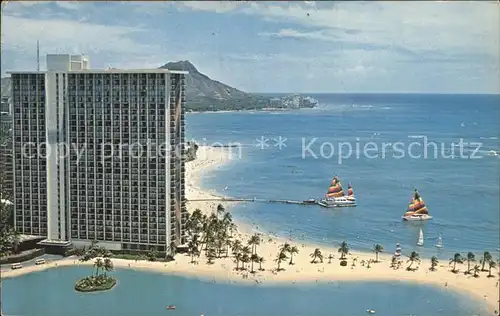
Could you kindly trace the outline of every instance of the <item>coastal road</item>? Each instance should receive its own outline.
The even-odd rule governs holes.
[[[37,259],[41,259],[41,258],[45,259],[46,263],[57,261],[64,259],[72,258],[76,258],[75,256],[65,257],[59,255],[55,255],[45,254],[43,255],[27,261],[21,262],[21,263],[23,267],[22,269],[26,267],[34,266]],[[2,272],[11,270],[11,264],[4,264],[0,265],[0,273]]]

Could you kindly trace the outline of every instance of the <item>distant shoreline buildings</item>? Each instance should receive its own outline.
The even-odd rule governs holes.
[[[90,69],[88,57],[80,55],[56,54],[47,56],[47,71],[35,71],[11,72],[11,83],[13,158],[14,226],[21,234],[45,237],[41,244],[50,252],[61,252],[73,245],[87,245],[94,240],[110,250],[133,252],[156,250],[164,253],[173,245],[185,244],[185,223],[187,216],[185,201],[185,156],[184,139],[185,71],[174,71],[166,69],[124,70],[117,69],[99,70]],[[114,151],[119,147],[146,146],[151,143],[162,145],[152,151],[135,153],[130,150]],[[69,146],[69,152],[64,155],[54,150],[62,144]]]

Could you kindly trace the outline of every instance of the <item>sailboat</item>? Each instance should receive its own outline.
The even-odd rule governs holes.
[[[438,238],[438,240],[435,246],[437,248],[442,248],[443,246],[442,238],[441,233]]]
[[[432,216],[429,215],[425,203],[421,197],[416,188],[415,190],[406,212],[402,217],[403,220],[408,221],[420,221],[432,219]]]
[[[330,185],[324,198],[317,203],[321,206],[329,208],[333,207],[337,207],[356,206],[356,204],[353,191],[350,185],[349,186],[351,192],[350,196],[348,190],[348,196],[345,196],[345,194],[339,178],[336,175],[332,180],[331,185]]]
[[[424,244],[424,238],[422,229],[420,229],[419,236],[417,244],[417,246],[423,246]]]

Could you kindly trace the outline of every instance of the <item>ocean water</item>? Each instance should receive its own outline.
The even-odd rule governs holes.
[[[235,316],[326,315],[338,315],[347,316],[366,315],[366,309],[375,309],[378,315],[453,315],[457,316],[476,315],[487,315],[483,307],[469,298],[448,290],[419,285],[401,283],[359,282],[343,282],[303,284],[299,286],[257,285],[214,283],[210,280],[205,281],[149,272],[119,269],[112,273],[118,280],[117,286],[110,291],[98,293],[82,294],[72,290],[77,279],[92,273],[92,268],[62,267],[34,273],[2,281],[2,308],[5,315],[40,316],[104,316],[169,315],[196,316],[202,313],[207,316]],[[176,306],[176,311],[168,311],[165,307],[172,304]]]
[[[203,143],[242,144],[239,149],[233,148],[234,160],[203,177],[202,186],[232,197],[304,200],[322,197],[334,175],[338,175],[345,187],[352,182],[358,203],[357,208],[325,209],[315,206],[304,206],[277,204],[245,203],[234,207],[234,218],[258,226],[259,231],[276,233],[336,247],[344,239],[355,249],[370,250],[376,242],[382,244],[387,252],[393,252],[396,242],[401,242],[404,254],[415,250],[426,256],[436,255],[447,260],[452,253],[473,251],[479,256],[485,250],[495,253],[499,246],[499,170],[500,156],[491,155],[492,151],[500,152],[499,133],[500,95],[312,95],[321,102],[317,109],[307,109],[288,112],[214,113],[190,114],[187,118],[187,136]],[[434,219],[426,222],[402,222],[401,217],[406,209],[414,188],[418,189]],[[420,228],[424,231],[425,243],[423,247],[415,246]],[[434,246],[440,233],[443,238],[444,248],[438,251]],[[349,144],[353,148],[349,156]]]

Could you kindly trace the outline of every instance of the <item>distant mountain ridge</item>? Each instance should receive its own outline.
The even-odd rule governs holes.
[[[190,73],[186,77],[186,107],[188,111],[210,111],[233,110],[259,110],[269,108],[283,109],[296,108],[309,108],[314,107],[317,103],[314,99],[297,95],[290,96],[279,98],[275,98],[247,93],[215,80],[200,72],[197,69],[191,62],[184,60],[185,61],[169,62],[158,68],[166,69],[187,71]],[[6,95],[10,95],[10,77],[1,79],[2,96]]]
[[[185,61],[169,62],[159,68],[165,69],[189,71],[189,74],[186,79],[186,93],[188,99],[198,98],[202,97],[220,100],[231,98],[247,97],[249,94],[210,78],[206,75],[199,72],[193,64],[186,60]]]

